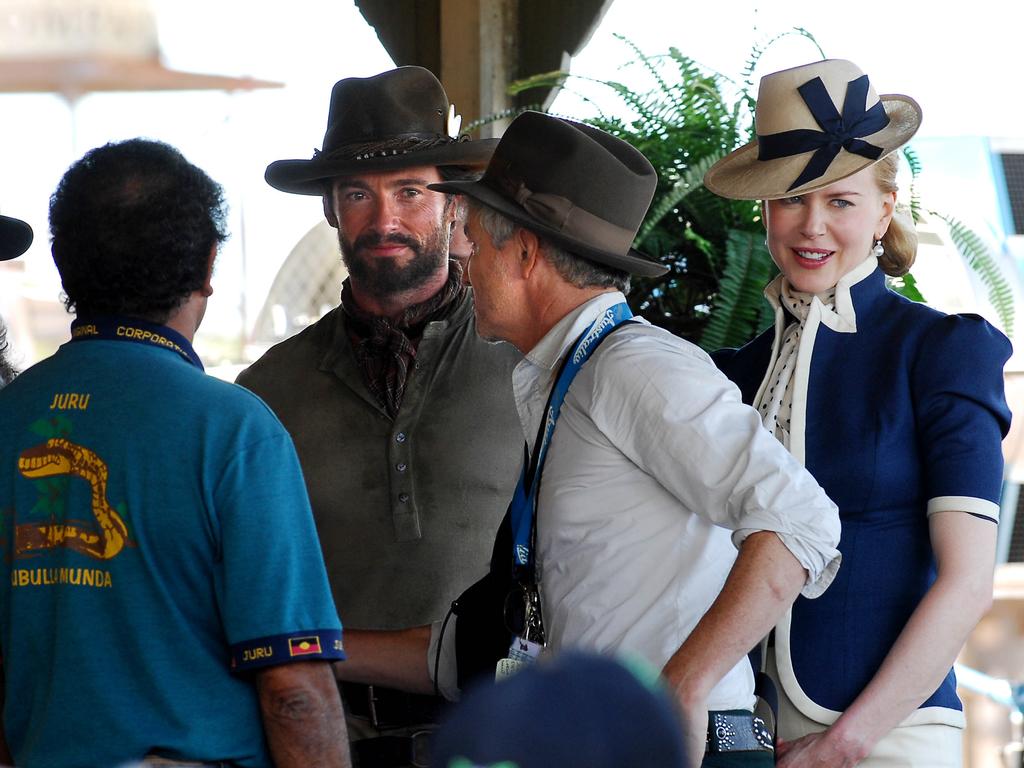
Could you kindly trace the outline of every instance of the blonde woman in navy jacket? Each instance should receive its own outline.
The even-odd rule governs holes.
[[[765,290],[776,311],[775,326],[741,349],[719,351],[715,360],[759,411],[766,425],[813,474],[840,509],[842,565],[832,586],[817,600],[799,599],[775,631],[769,666],[780,691],[778,766],[960,766],[963,715],[951,666],[969,633],[990,605],[1002,469],[1001,440],[1010,425],[1001,372],[1012,348],[1005,337],[977,315],[947,315],[904,299],[887,288],[885,275],[903,275],[913,263],[918,242],[911,221],[896,209],[896,151],[920,127],[920,107],[906,96],[877,95],[866,76],[851,62],[830,59],[763,77],[756,107],[757,140],[721,160],[705,177],[706,187],[727,198],[762,200],[769,249],[781,273]]]

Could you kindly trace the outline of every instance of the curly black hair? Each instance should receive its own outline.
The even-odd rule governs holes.
[[[227,211],[222,188],[200,169],[188,162],[177,149],[159,141],[133,139],[92,149],[68,169],[50,199],[49,214],[52,256],[62,279],[66,309],[79,315],[96,314],[124,315],[162,322],[205,282],[211,250],[227,238]]]

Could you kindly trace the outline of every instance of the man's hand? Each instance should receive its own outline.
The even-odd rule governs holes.
[[[749,535],[741,546],[739,554],[719,596],[681,646],[665,665],[662,672],[675,694],[686,721],[687,745],[692,766],[699,765],[704,752],[707,726],[707,699],[712,689],[774,625],[795,599],[807,578],[806,571],[773,531],[761,531]]]
[[[685,752],[690,768],[699,768],[704,755],[707,739],[708,711],[705,697],[698,701],[689,696],[685,704],[680,698],[680,708],[683,721],[683,730],[685,741]]]
[[[400,630],[366,630],[346,629],[344,633],[346,660],[334,663],[335,674],[339,680],[389,687],[413,693],[434,694],[434,684],[429,672],[428,657],[431,629],[429,625]]]
[[[266,737],[276,768],[351,768],[348,738],[339,695],[329,661],[305,661],[266,668],[256,672],[256,682]]]

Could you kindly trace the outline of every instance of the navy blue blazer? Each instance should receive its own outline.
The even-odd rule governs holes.
[[[799,598],[776,631],[776,655],[783,687],[804,715],[831,724],[870,681],[937,573],[928,530],[928,514],[943,510],[961,510],[997,521],[1003,466],[1001,443],[1011,419],[1004,397],[1003,367],[1012,349],[1006,337],[977,315],[946,315],[889,291],[882,272],[871,258],[839,281],[834,314],[815,300],[802,333],[794,382],[790,447],[840,509],[842,562],[834,582],[819,599]],[[738,350],[722,350],[712,355],[722,371],[740,387],[745,403],[754,403],[789,317],[778,308],[776,326]],[[940,686],[907,722],[963,722],[952,669]]]

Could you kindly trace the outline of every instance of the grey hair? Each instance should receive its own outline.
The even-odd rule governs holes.
[[[538,233],[534,232],[540,241],[541,247],[545,257],[561,277],[576,288],[599,287],[612,287],[624,293],[628,292],[630,285],[630,278],[627,272],[604,266],[559,247]],[[495,209],[468,198],[467,205],[470,212],[475,212],[482,227],[496,248],[502,248],[519,228],[526,229]]]

